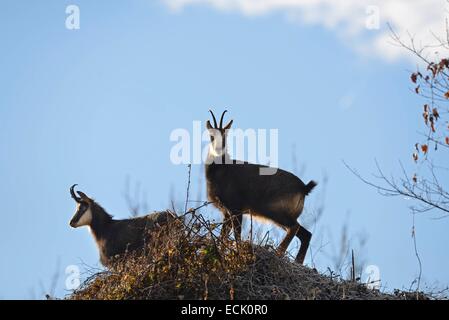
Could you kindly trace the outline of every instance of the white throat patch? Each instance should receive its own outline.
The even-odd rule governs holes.
[[[213,157],[222,157],[225,153],[225,148],[224,150],[221,146],[219,147],[214,146],[214,143],[210,143],[209,152],[209,154]]]

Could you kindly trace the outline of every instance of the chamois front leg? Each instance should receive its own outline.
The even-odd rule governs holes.
[[[226,241],[228,238],[232,225],[231,217],[230,213],[226,210],[224,210],[222,211],[223,215],[223,221],[221,230],[220,235],[220,237],[222,241]]]
[[[236,212],[231,214],[232,218],[232,225],[234,233],[235,240],[238,242],[242,241],[241,240],[242,222],[243,218],[243,214],[239,212]]]

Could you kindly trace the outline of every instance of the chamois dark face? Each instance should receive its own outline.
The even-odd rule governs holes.
[[[92,211],[91,206],[93,201],[82,192],[77,191],[78,196],[76,195],[74,190],[75,184],[70,188],[70,192],[72,197],[77,203],[77,207],[75,213],[70,222],[70,227],[76,228],[82,226],[89,226],[92,221]]]
[[[211,155],[214,157],[220,157],[226,155],[226,138],[227,132],[231,127],[233,120],[232,120],[223,128],[223,117],[227,111],[224,111],[222,115],[220,120],[220,124],[218,125],[215,117],[212,111],[210,109],[209,111],[213,117],[214,125],[213,127],[208,119],[206,125],[209,132],[211,141],[209,153]]]

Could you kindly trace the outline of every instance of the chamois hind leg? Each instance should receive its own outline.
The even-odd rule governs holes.
[[[293,238],[297,233],[300,227],[298,223],[297,223],[292,226],[287,228],[287,232],[283,240],[278,247],[278,249],[277,250],[278,254],[284,254],[287,249]]]
[[[296,234],[296,236],[300,239],[301,243],[299,251],[295,260],[298,264],[303,264],[306,255],[310,242],[312,235],[313,234],[303,227],[299,225],[299,228]]]

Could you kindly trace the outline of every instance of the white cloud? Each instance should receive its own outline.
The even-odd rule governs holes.
[[[393,60],[405,54],[405,49],[392,45],[391,36],[387,23],[391,25],[397,34],[406,40],[408,32],[414,36],[418,45],[432,45],[436,42],[434,35],[445,38],[447,0],[295,0],[162,0],[172,9],[178,11],[188,6],[201,5],[207,5],[221,11],[241,13],[246,16],[260,16],[272,13],[283,13],[289,20],[297,23],[321,25],[336,32],[345,42],[349,42],[356,50],[366,54],[378,55],[389,60]],[[372,28],[378,19],[380,28]]]

